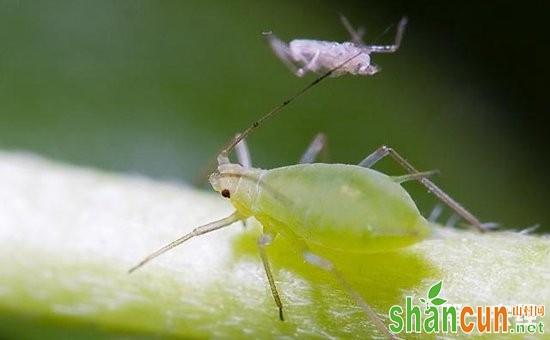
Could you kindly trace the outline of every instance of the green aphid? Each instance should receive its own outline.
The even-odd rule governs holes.
[[[410,180],[418,180],[431,192],[480,231],[486,231],[486,227],[476,218],[427,178],[433,172],[419,172],[393,149],[383,145],[357,165],[313,163],[325,144],[325,137],[321,134],[317,135],[302,157],[299,164],[267,170],[252,167],[244,139],[262,123],[316,84],[329,76],[356,56],[356,54],[336,68],[318,78],[302,90],[276,107],[256,121],[242,133],[237,135],[219,155],[217,171],[210,175],[209,180],[213,188],[234,205],[236,211],[229,216],[199,227],[148,256],[129,271],[132,272],[158,256],[192,238],[226,227],[238,221],[244,222],[252,216],[262,224],[263,232],[257,242],[259,251],[276,305],[279,311],[279,318],[283,321],[283,305],[278,293],[265,249],[277,236],[286,238],[308,263],[331,272],[340,284],[365,312],[383,334],[390,338],[394,337],[372,309],[347,282],[330,261],[311,251],[309,246],[314,245],[329,249],[353,253],[372,253],[397,249],[418,242],[430,234],[430,224],[420,213],[411,197],[399,183]],[[369,168],[388,154],[409,173],[402,176],[390,176]],[[240,164],[231,163],[228,155],[235,149]]]

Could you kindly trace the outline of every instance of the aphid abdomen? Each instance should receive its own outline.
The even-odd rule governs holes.
[[[352,252],[376,252],[398,248],[411,244],[426,236],[429,231],[428,223],[421,215],[408,193],[388,176],[373,170],[351,165],[319,164],[303,164],[279,168],[267,171],[262,177],[254,205],[253,214],[267,216],[273,221],[279,221],[310,243],[316,244],[327,248]]]
[[[356,74],[361,66],[366,66],[370,65],[370,57],[368,53],[363,53],[364,49],[350,42],[345,42],[341,43],[324,41],[296,39],[290,42],[289,46],[293,57],[295,61],[303,65],[309,64],[309,70],[319,73],[327,72],[334,69],[350,58],[354,58],[333,73],[334,77],[345,73]],[[314,64],[309,62],[316,57]]]

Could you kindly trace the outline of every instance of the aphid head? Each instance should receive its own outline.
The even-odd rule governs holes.
[[[340,75],[346,73],[357,75],[372,75],[380,71],[380,68],[371,62],[371,56],[369,55],[369,51],[365,49],[360,53],[356,55],[353,59],[349,60],[349,64],[343,66],[339,73],[337,69],[336,72]]]
[[[210,175],[209,181],[215,191],[219,192],[224,198],[231,198],[232,193],[234,193],[241,177],[243,172],[243,167],[238,164],[230,164],[222,164],[218,166],[218,171]]]
[[[369,62],[368,64],[361,63],[357,63],[356,74],[361,75],[372,75],[380,71],[380,68],[374,64],[373,64]]]

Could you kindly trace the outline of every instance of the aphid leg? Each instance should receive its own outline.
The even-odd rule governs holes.
[[[265,247],[271,243],[274,237],[270,234],[264,233],[259,237],[257,242],[261,258],[268,280],[273,298],[279,310],[279,317],[281,321],[284,321],[283,310],[283,306],[275,284],[271,268],[265,249]]]
[[[485,226],[472,214],[458,203],[426,177],[419,178],[419,180],[426,188],[443,202],[466,220],[472,225],[476,227],[479,231],[484,232],[490,230]],[[359,163],[359,166],[369,168],[381,159],[389,155],[408,172],[411,174],[418,174],[419,172],[403,157],[390,147],[384,145],[368,156],[364,160]]]
[[[300,164],[307,164],[315,162],[319,153],[323,152],[322,158],[326,158],[326,154],[327,148],[326,149],[327,140],[326,135],[322,133],[318,133],[314,138],[304,153],[301,157],[299,161]]]
[[[438,219],[441,215],[443,211],[443,206],[441,203],[437,203],[439,204],[436,204],[430,213],[429,217],[426,219],[431,223],[436,223]]]
[[[365,31],[364,27],[359,27],[357,31],[355,30],[349,21],[344,15],[340,14],[340,19],[345,29],[347,30],[351,37],[351,40],[355,45],[360,46],[364,46],[366,45],[363,41],[362,39],[365,33]]]
[[[337,270],[331,262],[315,254],[308,250],[305,250],[303,254],[305,261],[327,271],[331,272],[350,296],[354,298],[356,302],[365,312],[375,324],[378,329],[386,336],[392,339],[396,339],[395,335],[390,332],[375,312],[364,300],[347,282]]]
[[[293,73],[297,74],[298,70],[297,62],[294,58],[288,45],[284,42],[278,38],[271,32],[264,32],[263,34],[274,52]]]
[[[316,50],[315,54],[313,56],[307,63],[307,64],[297,70],[295,73],[297,76],[301,77],[307,73],[307,72],[312,70],[315,64],[316,66],[318,59],[318,58],[320,54],[320,50]]]
[[[426,178],[440,173],[439,172],[438,170],[431,170],[433,171],[419,172],[417,173],[398,176],[392,176],[392,179],[397,183],[402,183],[407,181],[416,180],[421,180],[422,178]]]
[[[527,234],[531,234],[539,228],[540,226],[539,224],[535,224],[535,225],[528,227],[525,228],[519,231],[518,234],[527,235]],[[497,226],[498,228],[498,225]]]
[[[252,163],[250,153],[245,139],[241,139],[237,144],[235,147],[235,151],[238,163],[245,168],[250,168],[252,167]],[[244,219],[240,221],[243,223],[243,228],[246,228],[248,224],[247,223],[248,219]],[[241,134],[236,134],[235,139],[239,138]]]
[[[488,230],[495,230],[500,228],[501,227],[499,223],[497,222],[486,222],[482,224],[484,228],[486,228]]]
[[[235,147],[236,156],[239,164],[240,164],[245,168],[251,168],[252,166],[251,158],[250,154],[249,149],[245,140],[246,139],[241,139],[237,144]],[[237,134],[235,138],[239,138],[241,134]]]
[[[177,246],[194,237],[198,236],[223,228],[228,226],[244,218],[236,211],[229,216],[224,218],[207,224],[196,228],[194,230],[180,238],[170,243],[151,254],[146,257],[139,263],[135,266],[130,269],[128,273],[131,273],[144,265],[153,259],[159,256]]]
[[[371,53],[392,53],[398,50],[400,46],[405,29],[408,21],[408,17],[403,17],[400,21],[398,25],[395,37],[394,44],[390,45],[366,45],[365,48]]]
[[[387,146],[383,145],[375,151],[362,160],[358,165],[365,168],[370,168],[376,163],[383,158],[387,156],[389,152],[387,149],[389,149]]]
[[[454,213],[452,214],[451,214],[445,223],[445,227],[451,228],[455,228],[457,224],[460,219],[460,216]]]

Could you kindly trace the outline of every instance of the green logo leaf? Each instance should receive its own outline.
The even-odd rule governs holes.
[[[431,309],[430,305],[437,306],[441,305],[447,302],[447,300],[442,298],[437,297],[440,292],[441,292],[442,286],[442,280],[435,284],[429,289],[428,296],[426,299],[422,298],[419,298],[420,301],[426,305],[426,310],[427,312],[430,307]]]
[[[440,293],[442,286],[442,281],[439,281],[439,282],[432,286],[429,291],[428,293],[428,297],[430,300],[435,298]]]
[[[431,299],[431,303],[434,305],[441,305],[448,301],[446,299],[436,298],[432,300]]]

